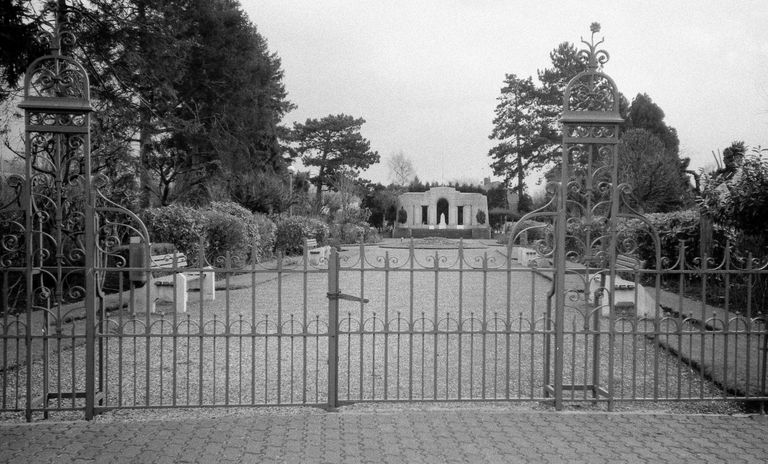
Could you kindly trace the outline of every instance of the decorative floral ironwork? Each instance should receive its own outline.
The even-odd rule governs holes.
[[[613,84],[607,77],[598,73],[589,73],[577,77],[571,84],[570,91],[568,95],[568,110],[573,111],[612,111],[616,103]]]
[[[574,138],[607,138],[605,139],[615,138],[619,135],[617,133],[618,127],[611,125],[572,125],[565,125],[564,130],[566,136]]]
[[[48,97],[54,98],[59,97],[83,99],[88,99],[87,77],[82,68],[70,59],[65,57],[52,57],[38,61],[34,68],[30,70],[29,83],[27,96]]]
[[[610,57],[607,51],[597,48],[604,42],[604,38],[602,38],[595,44],[595,34],[600,32],[600,24],[594,21],[590,26],[591,35],[590,42],[585,41],[582,36],[581,42],[586,45],[589,49],[583,49],[579,51],[578,56],[587,67],[588,70],[596,70],[609,61]]]
[[[30,125],[37,126],[58,126],[81,127],[85,127],[86,117],[82,114],[73,114],[69,113],[65,114],[57,113],[35,112],[30,112],[29,117]]]

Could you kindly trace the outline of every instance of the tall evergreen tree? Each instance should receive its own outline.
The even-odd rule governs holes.
[[[503,177],[506,185],[513,181],[521,199],[525,193],[525,176],[532,170],[544,166],[549,159],[546,148],[550,137],[545,111],[541,103],[541,92],[536,87],[531,77],[522,79],[513,74],[507,74],[495,109],[494,128],[489,138],[500,142],[489,151],[489,155],[493,160],[491,166],[495,175]]]
[[[307,119],[305,123],[294,123],[290,136],[295,154],[300,155],[304,165],[317,167],[319,172],[311,179],[316,187],[315,207],[318,212],[322,202],[322,190],[324,186],[332,187],[332,180],[345,171],[357,172],[379,162],[380,157],[378,153],[370,149],[370,142],[360,134],[360,129],[365,122],[364,118],[356,118],[343,114],[329,115],[321,119]]]
[[[0,4],[0,62],[0,102],[9,97],[11,90],[18,87],[20,80],[29,64],[36,58],[43,55],[47,51],[45,45],[38,40],[37,36],[42,18],[33,8],[31,2],[22,0],[2,0]]]
[[[679,174],[679,158],[667,148],[657,136],[646,129],[637,128],[629,130],[622,135],[618,148],[619,158],[619,183],[629,183],[633,189],[633,196],[642,210],[646,212],[669,212],[680,208],[684,202],[685,190],[681,184]]]
[[[673,153],[679,153],[679,140],[676,130],[665,123],[664,120],[665,115],[663,110],[656,104],[652,100],[646,93],[638,93],[629,108],[629,112],[626,124],[627,129],[635,128],[644,129],[659,138],[667,149]]]
[[[192,190],[219,176],[226,177],[233,172],[282,172],[286,166],[278,136],[281,118],[293,107],[286,98],[279,58],[268,50],[267,42],[250,22],[236,0],[74,0],[67,3],[68,26],[78,39],[74,54],[84,64],[91,78],[93,104],[96,110],[92,131],[97,169],[124,170],[130,163],[130,153],[138,147],[137,169],[144,191],[144,204],[149,202],[150,192],[163,203],[184,197]],[[5,91],[13,87],[13,68],[0,61],[4,71]],[[35,17],[22,15],[21,24],[34,26],[35,36],[43,22]],[[14,52],[18,62],[24,61],[24,50]]]
[[[674,170],[675,175],[676,189],[682,189],[685,193],[676,207],[692,202],[693,189],[690,183],[688,166],[690,162],[690,158],[681,158],[679,151],[679,140],[676,129],[666,124],[664,111],[645,93],[639,93],[633,100],[628,112],[625,125],[627,130],[636,129],[644,129],[661,141],[665,149],[665,156],[674,160],[673,164],[668,165],[668,169]]]

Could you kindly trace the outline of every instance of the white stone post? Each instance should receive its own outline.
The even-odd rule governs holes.
[[[187,277],[182,273],[176,273],[174,276],[174,310],[178,313],[185,313],[187,308]]]
[[[202,277],[202,281],[200,285],[200,291],[202,292],[203,300],[210,301],[215,301],[215,276],[214,267],[208,266],[202,269],[204,269]]]

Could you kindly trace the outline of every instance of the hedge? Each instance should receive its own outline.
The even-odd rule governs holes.
[[[297,255],[303,252],[304,239],[315,239],[319,245],[324,244],[328,241],[329,235],[329,228],[324,222],[318,219],[301,216],[289,216],[278,220],[277,225],[275,245],[275,250],[280,250],[289,255]]]
[[[141,219],[149,230],[151,242],[165,242],[172,243],[181,252],[185,254],[191,259],[197,256],[200,241],[203,231],[205,219],[203,212],[197,209],[176,204],[167,206],[147,209],[141,214]]]
[[[333,245],[350,244],[359,244],[362,238],[362,243],[377,243],[381,241],[381,237],[375,228],[366,223],[348,223],[330,225],[330,233],[329,244]]]
[[[187,255],[190,262],[195,263],[197,259],[200,240],[204,238],[206,258],[213,265],[224,266],[224,257],[228,251],[234,260],[232,265],[242,265],[259,261],[271,255],[275,239],[275,225],[263,215],[255,215],[235,202],[213,202],[208,209],[199,209],[175,204],[163,207],[146,209],[142,214],[142,219],[148,228],[151,242],[170,242],[181,252]]]

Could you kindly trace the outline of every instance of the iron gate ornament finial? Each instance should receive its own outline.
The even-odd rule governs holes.
[[[590,71],[595,71],[609,61],[610,57],[607,51],[598,48],[604,41],[604,36],[595,44],[595,34],[601,31],[601,25],[597,22],[593,22],[590,26],[591,35],[590,42],[585,41],[582,36],[580,39],[582,43],[586,45],[589,49],[583,49],[578,52],[578,56]]]

